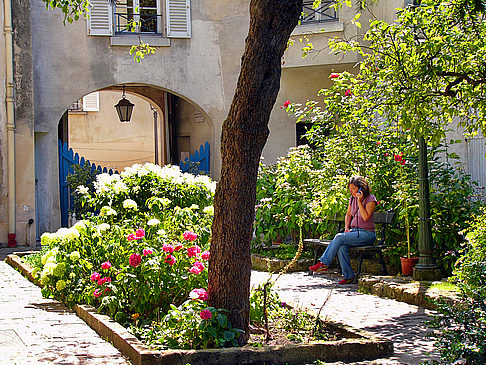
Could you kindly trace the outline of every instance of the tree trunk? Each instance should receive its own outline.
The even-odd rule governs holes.
[[[211,255],[209,262],[209,304],[214,307],[227,309],[233,326],[245,330],[245,334],[239,337],[240,345],[248,341],[249,313],[249,299],[251,264],[250,246],[254,223],[257,173],[261,154],[269,133],[268,126],[269,118],[279,90],[281,73],[281,59],[286,48],[290,34],[296,25],[302,10],[302,0],[250,0],[250,26],[242,62],[241,70],[234,98],[227,119],[223,122],[221,142],[222,165],[221,178],[217,186],[214,204],[214,219],[212,229]]]

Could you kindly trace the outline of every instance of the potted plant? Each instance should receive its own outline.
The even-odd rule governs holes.
[[[400,257],[401,265],[401,271],[403,276],[408,276],[412,275],[413,271],[413,267],[417,264],[419,257],[411,257],[410,231],[408,212],[407,194],[405,192],[404,180],[403,175],[404,166],[406,162],[403,158],[403,153],[393,155],[395,159],[400,165],[400,175],[401,181],[400,188],[401,186],[400,192],[403,198],[403,202],[404,206],[403,214],[405,225],[406,234],[407,242],[407,257]]]

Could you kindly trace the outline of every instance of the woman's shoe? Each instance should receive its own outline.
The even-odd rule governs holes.
[[[342,279],[342,280],[338,282],[338,284],[343,285],[353,283],[354,279],[355,278],[351,278],[349,279]]]
[[[309,267],[309,271],[310,270],[314,272],[324,272],[328,269],[326,265],[321,262],[319,262],[314,265]]]

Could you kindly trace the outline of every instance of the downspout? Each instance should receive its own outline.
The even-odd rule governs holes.
[[[13,49],[12,26],[11,0],[4,0],[4,21],[5,45],[6,85],[6,98],[7,120],[8,175],[8,247],[14,247],[17,245],[16,238],[16,197],[15,174],[15,130],[14,107],[14,84],[13,61]]]

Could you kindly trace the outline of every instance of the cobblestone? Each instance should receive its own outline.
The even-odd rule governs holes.
[[[16,271],[3,261],[0,261],[0,275],[3,279],[0,284],[0,364],[12,365],[57,364],[82,365],[97,365],[101,364],[118,365],[130,365],[129,361],[121,355],[119,351],[101,338],[68,308],[54,300],[42,298],[40,289],[25,279]]]
[[[316,275],[312,276],[303,272],[285,274],[277,281],[275,288],[279,294],[282,301],[292,302],[303,308],[310,308],[317,311],[323,306],[321,314],[327,315],[329,319],[371,332],[394,341],[395,357],[359,363],[360,364],[406,364],[417,365],[422,361],[435,359],[437,355],[433,351],[433,340],[426,337],[428,332],[425,323],[433,312],[413,305],[365,294],[358,293],[356,284],[340,285],[336,284],[341,278],[330,275]],[[252,285],[257,285],[267,280],[270,275],[266,272],[253,271],[251,279]],[[329,298],[324,306],[325,298]]]

